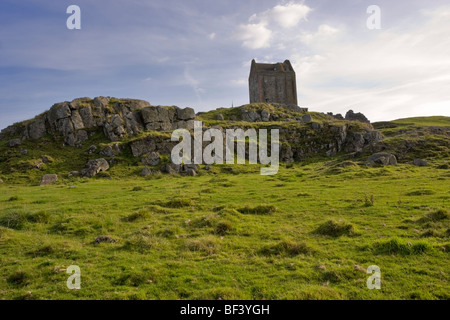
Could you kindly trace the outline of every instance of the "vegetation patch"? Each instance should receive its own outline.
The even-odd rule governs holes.
[[[264,215],[269,215],[274,213],[278,210],[277,209],[275,206],[271,205],[258,205],[260,206],[252,207],[247,206],[237,209],[237,211],[243,214],[247,214]]]
[[[335,237],[346,236],[353,236],[357,235],[357,234],[353,225],[353,224],[340,221],[338,222],[331,220],[328,221],[322,224],[316,229],[314,233],[325,236]]]
[[[411,255],[422,254],[431,250],[432,246],[428,242],[424,241],[418,241],[414,243],[395,237],[386,241],[376,242],[373,246],[374,252],[377,254],[382,254],[405,255]]]
[[[447,211],[443,209],[438,209],[440,210],[433,211],[427,214],[423,217],[418,220],[417,222],[421,223],[432,222],[437,222],[448,219],[449,217],[449,215]]]
[[[308,254],[312,254],[316,251],[303,242],[298,242],[291,240],[283,240],[276,244],[263,247],[259,252],[263,255],[267,256],[278,255],[291,256],[289,257],[295,256],[301,254],[307,255]]]

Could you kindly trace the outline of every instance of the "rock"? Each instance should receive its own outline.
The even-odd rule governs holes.
[[[313,120],[311,115],[309,114],[304,114],[306,115],[302,116],[302,121],[305,123],[313,122],[311,121]]]
[[[76,134],[76,141],[77,143],[81,143],[87,140],[88,140],[89,137],[87,131],[83,130],[78,130]]]
[[[101,158],[99,159],[93,160],[89,160],[85,166],[85,167],[81,172],[81,176],[86,177],[92,177],[102,171],[107,171],[110,167],[108,163],[105,159]]]
[[[281,161],[284,162],[294,162],[294,154],[290,145],[283,144],[281,147],[280,158]]]
[[[67,118],[71,116],[71,111],[69,107],[69,103],[68,102],[64,102],[62,103],[57,103],[53,105],[49,111],[48,115],[48,119],[50,124],[54,123],[58,120]]]
[[[138,174],[141,176],[146,177],[152,175],[152,173],[153,173],[151,169],[147,167],[144,167],[140,173]]]
[[[24,149],[21,149],[20,152],[22,155],[27,155],[28,154],[28,150]]]
[[[220,113],[217,117],[217,120],[222,121],[224,120],[224,116],[221,114]]]
[[[354,121],[359,121],[365,123],[370,123],[370,121],[361,113],[354,113],[354,111],[352,110],[350,110],[346,113],[345,120]]]
[[[98,148],[94,145],[91,145],[88,150],[89,155],[90,154],[94,153],[97,149]]]
[[[321,128],[321,124],[317,122],[312,122],[311,125],[313,129],[317,130]]]
[[[115,155],[112,147],[111,146],[107,146],[99,153],[101,156],[110,157],[114,157]]]
[[[45,163],[52,163],[53,161],[53,159],[51,157],[47,156],[43,155],[45,156],[42,156],[42,162]]]
[[[177,109],[177,115],[178,119],[183,120],[190,120],[195,119],[195,113],[194,109],[187,107],[189,108],[181,109]]]
[[[254,111],[249,111],[245,109],[243,109],[242,112],[242,120],[246,122],[256,122],[261,121],[261,115]]]
[[[47,134],[47,130],[45,124],[45,118],[43,117],[38,119],[37,119],[28,126],[28,133],[30,138],[35,140],[39,139],[43,137]]]
[[[424,160],[420,159],[414,159],[413,162],[414,165],[419,166],[428,166],[428,162]]]
[[[70,173],[69,171],[68,177],[76,177],[80,176],[80,175],[79,171],[71,171]]]
[[[58,180],[58,176],[55,174],[47,174],[43,176],[42,177],[40,183],[41,186],[46,185],[52,184]]]
[[[21,140],[17,138],[15,139],[13,139],[8,142],[8,146],[11,147],[15,147],[21,145]]]
[[[193,169],[190,168],[186,170],[186,174],[189,176],[197,176],[197,172]]]
[[[339,113],[335,115],[334,114],[334,118],[338,120],[344,120],[346,119],[342,116],[343,115]]]
[[[172,164],[174,163],[168,163],[170,164],[165,164],[161,167],[161,171],[165,173],[173,174],[181,172],[180,171],[180,165]]]
[[[134,141],[130,143],[130,147],[133,155],[135,157],[143,156],[141,155],[155,151],[156,151],[156,144],[154,139],[150,136],[149,136],[144,139]]]
[[[0,184],[4,183],[4,182],[1,178],[0,180]]]
[[[41,161],[35,165],[34,166],[35,169],[40,169],[41,166],[45,164]]]
[[[268,122],[270,117],[270,113],[266,110],[262,110],[261,113],[261,120],[264,122]]]
[[[379,152],[381,153],[376,153],[372,155],[368,158],[369,163],[372,165],[378,164],[385,165],[397,165],[397,160],[395,156],[395,155],[389,153]]]
[[[205,165],[203,169],[209,171],[211,169],[209,165]]]
[[[152,152],[150,153],[145,155],[141,158],[141,162],[145,165],[155,166],[159,164],[160,162],[160,154],[157,152]]]
[[[105,243],[116,243],[117,241],[113,238],[109,236],[99,236],[94,240],[94,244]]]

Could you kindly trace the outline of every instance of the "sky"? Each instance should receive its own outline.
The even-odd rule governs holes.
[[[276,1],[272,0],[55,0],[1,0],[0,5],[0,129],[19,121],[29,119],[47,110],[55,103],[82,97],[106,96],[147,100],[153,105],[171,105],[194,108],[196,112],[241,105],[249,103],[248,80],[251,60],[273,64],[289,59],[296,70],[299,105],[320,112],[346,113],[349,109],[363,113],[372,121],[390,120],[415,116],[450,115],[450,4],[448,0],[341,0]],[[68,29],[66,23],[71,14],[65,13],[71,4],[81,8],[81,29]],[[374,12],[366,12],[371,4],[380,7],[380,29],[369,29],[366,24]]]

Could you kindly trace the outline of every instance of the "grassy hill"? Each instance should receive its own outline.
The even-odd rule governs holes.
[[[210,171],[200,170],[197,178],[158,174],[145,178],[138,175],[143,166],[127,152],[117,158],[117,163],[107,172],[91,179],[61,176],[56,184],[44,187],[37,186],[41,174],[67,172],[83,165],[89,157],[86,150],[90,144],[105,145],[109,143],[102,135],[93,136],[80,148],[64,147],[56,137],[46,136],[38,142],[25,141],[21,147],[28,150],[26,157],[0,141],[0,168],[2,181],[0,189],[0,299],[449,299],[450,214],[448,210],[450,196],[449,137],[438,130],[449,126],[449,117],[404,119],[372,124],[385,135],[384,148],[401,156],[398,166],[367,167],[365,154],[352,159],[343,155],[327,158],[320,157],[282,166],[276,176],[260,176],[258,165],[225,166],[214,165]],[[370,290],[365,286],[368,275],[364,269],[375,264],[381,268],[381,290]],[[77,264],[81,269],[81,290],[68,290],[66,267]],[[413,166],[409,160],[421,156],[430,163],[425,167]],[[33,170],[33,165],[45,154],[53,161]],[[108,236],[116,242],[93,244],[98,236]],[[214,122],[217,115],[204,114],[204,119]]]

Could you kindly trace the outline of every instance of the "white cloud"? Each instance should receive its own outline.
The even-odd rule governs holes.
[[[251,49],[256,49],[267,48],[271,46],[271,39],[280,37],[281,38],[285,29],[291,29],[299,24],[300,20],[306,20],[307,15],[312,9],[301,3],[290,2],[284,5],[279,5],[260,13],[253,14],[248,20],[249,24],[241,24],[236,30],[234,34],[235,39],[242,41],[242,46]],[[280,50],[285,48],[285,45],[279,43],[276,47]]]
[[[250,17],[249,22],[260,21],[258,22],[266,25],[274,22],[284,28],[291,28],[297,26],[302,19],[306,20],[308,13],[312,10],[308,6],[298,3],[291,2],[284,5],[278,5],[272,8],[261,13],[255,14]]]
[[[210,40],[214,40],[216,36],[216,33],[214,32],[210,34],[208,35],[210,36],[208,36]]]
[[[240,25],[235,33],[235,39],[243,41],[242,46],[247,48],[254,49],[266,48],[270,46],[270,40],[272,36],[272,31],[267,28],[264,24],[250,24],[246,25]]]
[[[372,120],[386,120],[400,117],[439,114],[450,115],[450,61],[447,56],[450,51],[450,40],[448,36],[450,7],[427,13],[429,19],[422,24],[409,27],[406,31],[393,28],[381,31],[369,31],[357,40],[351,33],[345,35],[340,33],[338,38],[334,39],[336,33],[333,28],[322,26],[307,39],[303,34],[302,39],[308,46],[308,51],[315,53],[305,56],[301,56],[297,47],[291,51],[293,64],[297,74],[298,89],[300,104],[310,106],[313,110],[339,112],[344,112],[350,108],[363,112]]]

